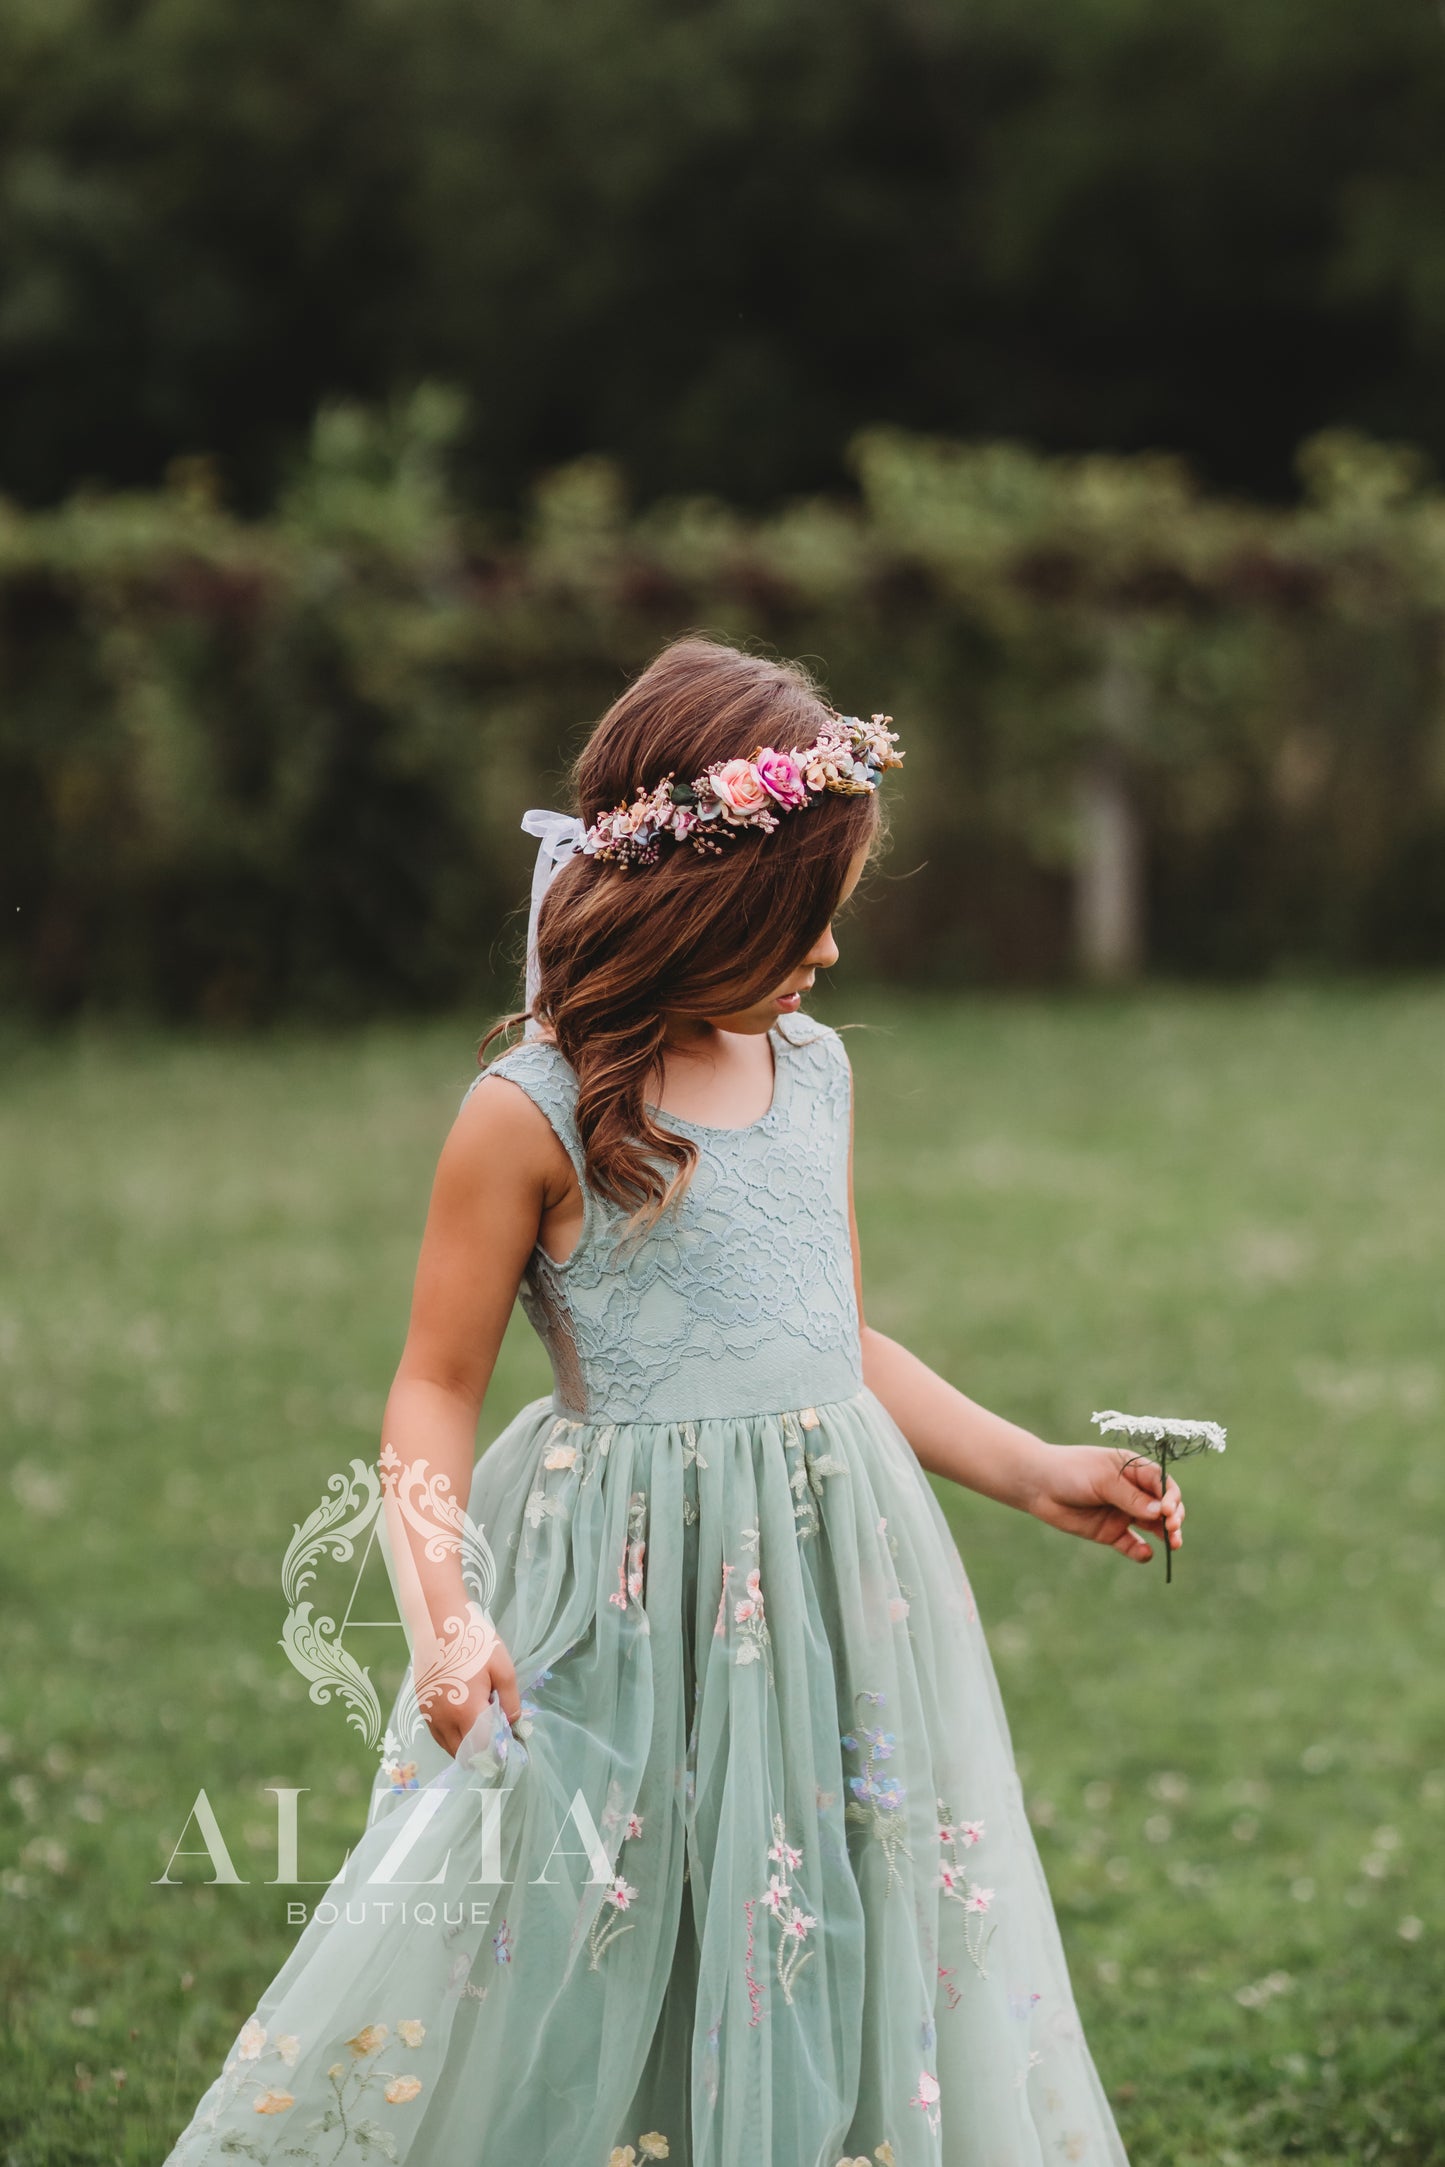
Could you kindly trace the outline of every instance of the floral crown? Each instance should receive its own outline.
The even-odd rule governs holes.
[[[640,790],[634,800],[600,816],[583,834],[577,848],[586,855],[621,864],[656,864],[664,838],[689,843],[699,852],[721,852],[725,842],[747,828],[773,833],[782,814],[800,811],[826,793],[860,794],[875,791],[882,771],[903,764],[890,716],[875,714],[868,721],[835,713],[812,744],[791,752],[761,745],[752,756],[714,763],[688,783],[668,774],[650,791]]]

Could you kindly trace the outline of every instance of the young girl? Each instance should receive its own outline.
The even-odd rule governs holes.
[[[577,764],[580,822],[543,815],[525,1038],[476,1078],[442,1152],[420,1257],[410,1330],[386,1409],[382,1466],[409,1617],[434,1631],[399,1694],[370,1824],[170,2156],[175,2167],[225,2158],[452,2167],[1012,2167],[1126,2161],[1080,2026],[981,1623],[927,1469],[1140,1562],[1153,1554],[1135,1521],[1177,1546],[1185,1508],[1153,1464],[1100,1445],[1054,1446],[980,1407],[864,1320],[851,1173],[854,1102],[844,1041],[802,1006],[838,951],[831,923],[876,846],[882,775],[901,761],[886,718],[841,718],[799,670],[692,638],[667,648],[604,716]],[[517,1292],[551,1357],[556,1389],[519,1413],[473,1468],[477,1417]],[[473,1531],[437,1541],[446,1492],[469,1497]]]

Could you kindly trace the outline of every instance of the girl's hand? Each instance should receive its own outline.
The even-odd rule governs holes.
[[[1176,1480],[1171,1475],[1165,1489],[1159,1464],[1125,1450],[1100,1444],[1050,1447],[1044,1479],[1028,1509],[1047,1524],[1089,1540],[1103,1543],[1138,1561],[1147,1562],[1154,1555],[1149,1542],[1130,1523],[1141,1522],[1154,1534],[1163,1531],[1170,1548],[1180,1547],[1185,1510]]]
[[[510,1725],[515,1725],[521,1717],[521,1704],[514,1666],[503,1642],[495,1638],[487,1662],[467,1680],[465,1697],[454,1703],[445,1691],[438,1690],[424,1716],[433,1739],[454,1759],[463,1740],[488,1709],[494,1691],[499,1695],[502,1711]]]

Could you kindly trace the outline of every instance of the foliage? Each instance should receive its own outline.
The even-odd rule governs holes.
[[[239,502],[262,506],[324,398],[384,399],[429,376],[465,383],[476,397],[463,465],[469,502],[516,507],[534,473],[598,447],[621,460],[644,498],[705,490],[758,505],[838,484],[845,443],[875,418],[954,436],[1008,434],[1052,448],[1180,446],[1214,484],[1282,495],[1297,437],[1339,420],[1445,449],[1445,262],[1438,209],[1445,172],[1445,34],[1423,0],[1287,0],[1245,11],[1233,0],[796,0],[310,0],[13,0],[0,14],[0,485],[26,502],[55,502],[85,476],[115,487],[154,486],[175,454],[215,454]]]
[[[1147,839],[1152,965],[1177,972],[1420,964],[1445,958],[1445,749],[1442,710],[1445,503],[1415,451],[1329,431],[1301,450],[1302,501],[1281,511],[1208,495],[1177,458],[1043,455],[1013,441],[953,444],[877,429],[854,441],[855,492],[749,517],[713,498],[670,499],[633,512],[616,464],[594,456],[544,478],[520,538],[483,530],[456,509],[447,470],[465,408],[434,386],[382,412],[330,404],[271,521],[248,523],[220,506],[206,462],[183,462],[163,495],[79,496],[54,512],[0,518],[0,841],[8,898],[0,963],[13,997],[48,1015],[104,1004],[247,1021],[299,1009],[333,1016],[479,996],[514,972],[530,847],[517,831],[521,810],[560,791],[568,755],[631,670],[690,625],[820,660],[843,707],[896,715],[908,760],[888,795],[895,849],[859,941],[868,966],[916,981],[1058,977],[1070,969],[1069,892],[1080,846],[1078,774],[1101,744],[1118,753]]]

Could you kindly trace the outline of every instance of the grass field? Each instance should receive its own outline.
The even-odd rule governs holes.
[[[910,1001],[837,993],[821,1012],[849,1033],[858,1086],[858,1193],[869,1315],[976,1397],[1056,1440],[1084,1441],[1101,1406],[1212,1416],[1229,1424],[1229,1450],[1183,1470],[1190,1515],[1173,1582],[956,1489],[944,1494],[987,1627],[1091,2045],[1136,2167],[1260,2167],[1275,2162],[1445,2161],[1445,1438],[1445,986],[1145,994],[1111,1001]],[[375,1452],[436,1151],[471,1067],[471,1021],[334,1036],[186,1040],[122,1032],[0,1044],[0,1393],[5,1447],[0,1902],[7,2040],[0,2126],[3,2167],[156,2166],[289,1946],[268,1785],[304,1786],[301,1871],[324,1882],[359,1829],[373,1762],[336,1709],[313,1709],[279,1647],[281,1551],[335,1469]],[[203,1785],[247,1883],[153,1886]],[[547,1383],[538,1351],[515,1319],[482,1424],[485,1440]]]

